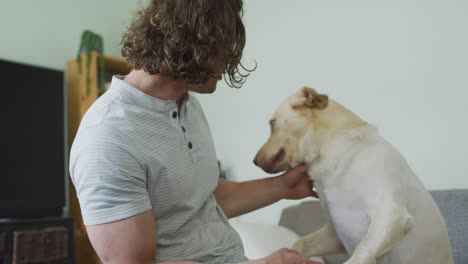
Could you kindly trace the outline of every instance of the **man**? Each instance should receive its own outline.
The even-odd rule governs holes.
[[[245,42],[244,27],[241,20],[242,0],[153,0],[138,15],[123,37],[123,55],[134,69],[126,77],[114,76],[110,89],[93,104],[84,117],[72,147],[70,162],[71,177],[75,186],[91,243],[104,263],[143,263],[188,261],[206,263],[235,263],[248,261],[254,263],[313,263],[291,250],[282,249],[262,259],[249,261],[245,258],[240,238],[227,221],[227,217],[234,217],[271,204],[281,199],[298,199],[314,195],[304,167],[293,169],[278,177],[239,183],[219,179],[216,154],[208,125],[200,105],[190,92],[201,93],[213,93],[223,73],[229,77],[230,86],[240,87],[245,79],[238,71]]]

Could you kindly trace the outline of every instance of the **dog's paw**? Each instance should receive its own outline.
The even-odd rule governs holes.
[[[303,255],[305,246],[305,241],[301,239],[300,239],[296,241],[292,247],[292,249],[297,251],[298,253],[299,251],[299,254]]]

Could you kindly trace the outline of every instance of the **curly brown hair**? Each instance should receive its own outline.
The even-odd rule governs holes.
[[[229,83],[225,77],[225,81],[232,87],[241,87],[251,70],[246,69],[240,62],[245,44],[245,29],[241,19],[243,12],[243,0],[151,0],[148,6],[139,12],[136,18],[124,34],[122,40],[122,54],[134,69],[142,69],[151,74],[160,74],[175,79],[181,79],[193,84],[205,83],[211,78],[216,78],[215,65],[222,61],[224,65],[223,74],[228,75]],[[247,72],[241,74],[239,67]]]

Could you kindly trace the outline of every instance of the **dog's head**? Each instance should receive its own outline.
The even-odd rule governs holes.
[[[274,173],[286,170],[299,164],[304,163],[305,153],[303,148],[307,148],[308,153],[315,148],[314,135],[319,129],[327,126],[327,123],[321,118],[322,114],[329,106],[328,96],[323,94],[319,94],[313,88],[304,87],[283,101],[277,109],[270,121],[271,134],[267,141],[258,152],[254,160],[254,163],[268,173]],[[307,142],[303,142],[306,137]]]

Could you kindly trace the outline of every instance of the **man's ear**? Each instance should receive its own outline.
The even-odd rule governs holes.
[[[295,108],[303,106],[311,108],[323,109],[324,108],[328,105],[328,96],[326,95],[317,93],[313,88],[305,87],[304,87],[299,90],[293,95],[288,98],[288,102],[291,107]]]

